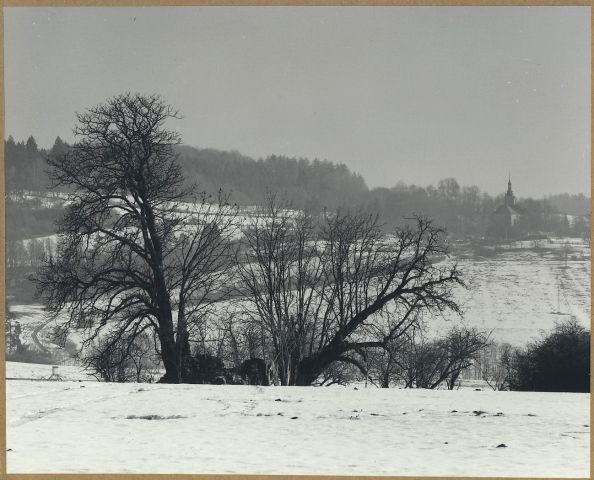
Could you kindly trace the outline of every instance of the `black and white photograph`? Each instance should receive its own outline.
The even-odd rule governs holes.
[[[195,6],[4,6],[5,350],[6,467],[8,474],[191,474],[586,478],[590,476],[591,199],[591,7],[580,6]]]

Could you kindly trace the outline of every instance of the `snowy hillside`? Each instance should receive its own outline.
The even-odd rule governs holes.
[[[490,258],[459,258],[459,265],[469,286],[468,290],[458,289],[458,297],[465,310],[464,320],[466,324],[493,331],[493,338],[498,341],[507,342],[517,346],[522,346],[531,339],[538,338],[541,333],[549,331],[559,322],[574,317],[585,327],[590,328],[590,277],[591,273],[590,248],[581,242],[570,246],[566,261],[562,254],[565,242],[557,241],[538,251],[528,244],[502,250]],[[450,322],[459,321],[455,316],[447,316],[445,320],[437,318],[432,321],[434,328],[446,328]]]
[[[458,289],[457,295],[466,312],[463,320],[454,315],[429,319],[430,332],[437,334],[446,330],[454,323],[462,323],[490,331],[494,340],[520,346],[552,329],[556,323],[574,316],[580,323],[589,328],[590,322],[590,247],[580,241],[571,245],[566,259],[560,254],[568,240],[556,240],[540,250],[535,249],[527,242],[519,243],[511,248],[501,248],[496,255],[488,258],[458,254],[457,260],[469,286],[468,290]],[[40,343],[55,351],[57,347],[51,343],[51,332],[56,323],[46,321],[41,305],[15,305],[10,308],[16,315],[16,321],[20,322],[23,329],[23,343],[34,344],[33,331]],[[75,332],[68,337],[75,343],[80,343],[80,336]]]
[[[34,305],[11,305],[11,313],[15,316],[15,321],[21,325],[22,332],[20,336],[22,343],[33,346],[38,349],[51,346],[49,335],[49,328],[43,328],[48,324],[48,320],[44,314],[44,310],[42,306],[33,304]]]
[[[589,394],[557,394],[461,390],[441,391],[333,387],[327,388],[136,384],[114,384],[95,382],[56,382],[13,380],[7,382],[7,460],[9,473],[59,472],[317,474],[340,475],[517,476],[586,477],[589,473]]]

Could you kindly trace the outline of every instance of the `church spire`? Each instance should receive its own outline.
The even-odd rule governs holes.
[[[512,189],[511,178],[511,174],[508,170],[508,188],[505,197],[505,201],[506,205],[511,206],[513,206],[515,202],[515,198]]]

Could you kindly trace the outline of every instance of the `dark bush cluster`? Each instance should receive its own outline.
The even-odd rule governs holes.
[[[243,361],[239,366],[235,367],[227,368],[221,358],[210,354],[196,354],[186,359],[186,377],[188,383],[203,384],[243,384],[268,386],[270,383],[267,372],[268,368],[265,361],[259,358],[251,358]]]
[[[590,392],[590,332],[578,324],[576,320],[572,319],[557,326],[552,333],[540,340],[532,343],[526,349],[517,351],[510,357],[509,374],[509,386],[511,390],[528,391],[569,392]]]

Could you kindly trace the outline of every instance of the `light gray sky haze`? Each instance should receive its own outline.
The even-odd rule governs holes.
[[[5,56],[6,132],[19,140],[33,134],[41,146],[51,146],[58,135],[71,143],[75,113],[124,91],[159,94],[181,112],[183,119],[170,124],[188,145],[238,151],[256,158],[274,154],[323,159],[344,163],[364,176],[369,186],[392,186],[400,181],[422,185],[435,184],[441,178],[456,177],[461,184],[474,184],[493,194],[504,192],[510,170],[517,196],[541,196],[548,193],[590,193],[590,7],[203,7],[69,8],[7,7],[5,11]]]

